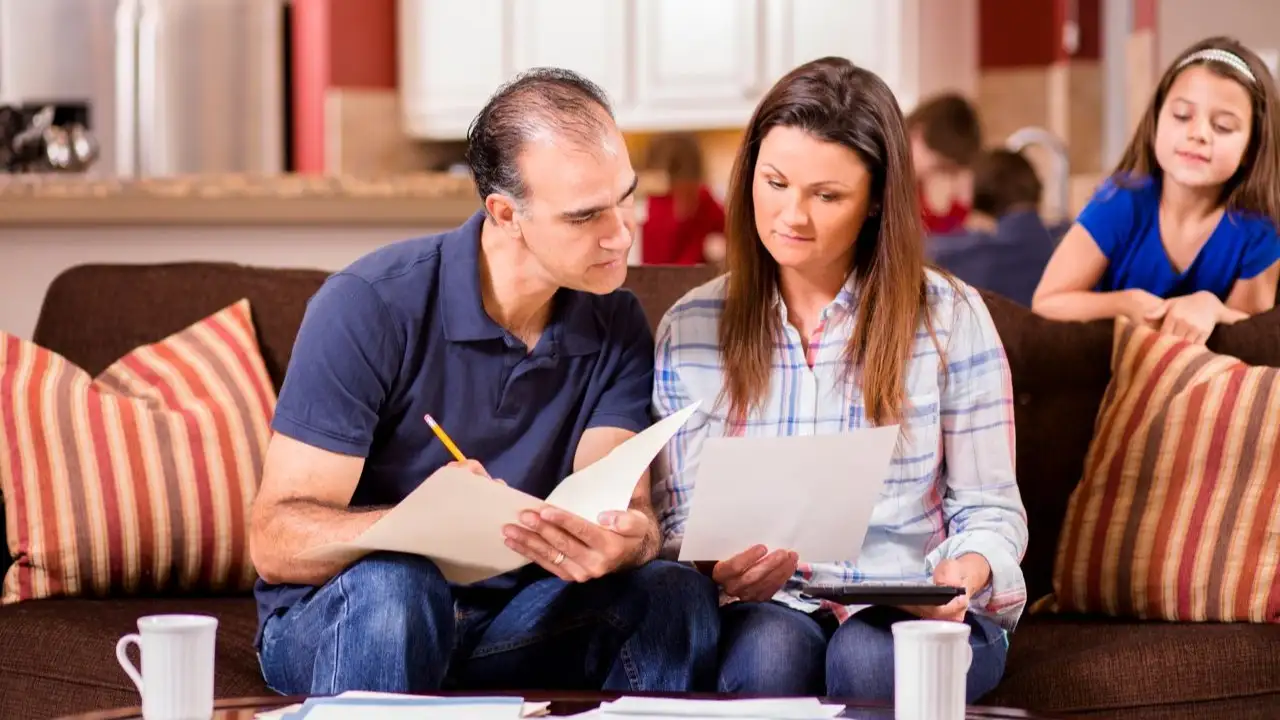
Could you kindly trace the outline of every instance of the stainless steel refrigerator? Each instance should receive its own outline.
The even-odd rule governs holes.
[[[100,148],[98,161],[87,171],[88,176],[137,178],[212,173],[276,174],[287,170],[288,94],[287,88],[289,0],[0,0],[0,104],[27,106],[57,104],[60,113],[81,114]]]

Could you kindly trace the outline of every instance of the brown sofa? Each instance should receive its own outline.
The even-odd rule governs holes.
[[[1143,623],[1102,619],[1025,617],[1013,639],[1005,680],[987,700],[995,704],[1087,717],[1187,719],[1280,717],[1280,626]],[[325,277],[321,272],[193,263],[155,266],[88,266],[71,269],[55,280],[44,302],[34,339],[95,374],[133,347],[159,339],[243,297],[250,299],[269,373],[279,386],[306,301]],[[216,686],[218,697],[266,694],[252,644],[256,618],[252,597],[41,600],[0,608],[0,718],[45,718],[73,712],[138,703],[134,688],[115,662],[113,648],[117,637],[132,630],[137,616],[167,612],[204,612],[220,617]],[[987,298],[1010,356],[1016,400],[1019,480],[1030,517],[1031,542],[1024,566],[1033,599],[1049,592],[1058,531],[1070,493],[1079,475],[1108,373],[1109,326],[1051,323],[999,298]],[[1280,315],[1279,311],[1245,325],[1218,331],[1210,346],[1250,362],[1280,365]],[[709,277],[707,269],[633,268],[627,283],[641,297],[653,323],[685,290]]]

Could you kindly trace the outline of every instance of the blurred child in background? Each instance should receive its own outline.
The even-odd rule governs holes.
[[[1072,321],[1125,316],[1194,342],[1204,342],[1217,324],[1235,322],[1274,307],[1280,266],[1280,240],[1275,229],[1280,221],[1280,147],[1277,143],[1277,99],[1275,85],[1266,65],[1252,52],[1232,39],[1216,36],[1186,49],[1166,70],[1136,132],[1112,176],[1095,195],[1059,245],[1035,294],[1034,309],[1044,316]]]
[[[1043,185],[1029,161],[1019,153],[1003,149],[995,149],[982,153],[973,164],[973,205],[966,227],[954,232],[930,236],[927,241],[927,253],[935,263],[974,287],[991,291],[1029,307],[1036,287],[1054,249],[1054,241],[1039,213]]]
[[[977,112],[969,101],[956,93],[945,93],[930,97],[919,104],[906,118],[906,126],[911,144],[913,164],[919,187],[926,232],[930,234],[954,232],[961,229],[967,218],[971,206],[972,186],[970,166],[982,148],[981,126]]]
[[[693,134],[667,134],[654,139],[650,146],[645,165],[647,169],[665,172],[670,181],[668,194],[649,196],[647,204],[647,216],[642,227],[642,263],[649,264],[694,265],[705,263],[719,263],[724,258],[724,241],[725,213],[722,205],[711,193],[705,182],[701,150]]]

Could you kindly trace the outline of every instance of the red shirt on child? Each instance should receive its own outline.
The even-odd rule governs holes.
[[[642,228],[642,264],[697,265],[705,262],[704,245],[708,235],[723,234],[725,229],[725,214],[723,208],[704,185],[699,189],[696,208],[689,217],[677,219],[674,196],[669,194],[648,197],[647,216]]]

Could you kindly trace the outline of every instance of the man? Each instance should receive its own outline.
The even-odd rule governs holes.
[[[1056,245],[1054,235],[1045,225],[1039,213],[1043,187],[1034,168],[1022,154],[1005,149],[995,149],[980,154],[973,166],[974,190],[973,211],[966,226],[953,232],[931,236],[926,241],[926,253],[935,263],[974,287],[991,291],[1029,308],[1036,288]]]
[[[684,691],[714,682],[718,626],[715,587],[692,568],[654,559],[659,546],[647,475],[639,479],[629,511],[583,519],[555,509],[526,512],[503,531],[510,546],[533,561],[523,569],[473,586],[451,586],[431,560],[395,552],[371,554],[349,566],[295,559],[304,549],[356,537],[441,467],[458,464],[544,499],[563,477],[590,464],[648,425],[654,340],[638,300],[620,288],[634,231],[635,172],[601,89],[573,73],[551,69],[530,72],[500,89],[476,118],[469,134],[468,161],[485,208],[454,231],[383,247],[329,278],[308,304],[277,405],[262,481],[252,517],[251,549],[258,572],[259,650],[265,679],[273,689],[286,694],[330,694],[353,689],[426,693],[441,687],[466,689],[557,688]],[[470,460],[456,464],[423,419],[429,413]]]
[[[943,93],[926,98],[904,119],[911,144],[913,165],[918,181],[926,234],[957,231],[963,224],[971,208],[972,178],[969,167],[982,148],[981,124],[976,109],[967,99],[957,93]]]

